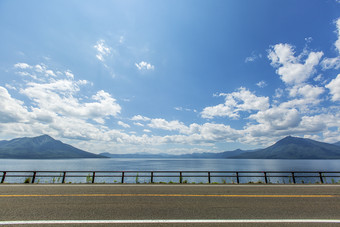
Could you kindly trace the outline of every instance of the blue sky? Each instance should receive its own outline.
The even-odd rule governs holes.
[[[304,137],[332,143],[340,140],[340,2],[336,0],[286,0],[282,1],[260,0],[159,1],[155,0],[139,1],[33,1],[3,0],[0,4],[0,139],[7,139],[45,134],[91,152],[132,153],[139,152],[164,153],[220,152],[239,148],[246,149],[265,147],[288,135]]]

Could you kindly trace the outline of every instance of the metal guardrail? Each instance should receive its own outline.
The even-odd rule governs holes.
[[[340,181],[334,181],[334,179],[340,179],[340,171],[322,171],[324,172],[316,171],[0,171],[0,175],[1,183],[6,183],[6,179],[13,178],[26,178],[25,183],[40,183],[37,179],[47,178],[54,179],[53,184],[58,177],[57,183],[66,183],[66,178],[78,178],[86,179],[86,183],[104,183],[102,182],[96,182],[96,178],[114,178],[120,180],[113,183],[127,183],[127,179],[135,178],[135,183],[139,183],[138,179],[144,178],[150,180],[146,183],[173,183],[172,181],[164,182],[155,181],[156,178],[161,179],[170,179],[177,178],[178,182],[175,183],[189,183],[187,179],[200,178],[206,179],[206,183],[217,183],[212,181],[212,179],[221,178],[219,179],[229,178],[232,183],[240,184],[244,178],[251,179],[257,179],[257,182],[249,181],[244,183],[263,183],[267,184],[272,183],[271,179],[285,178],[289,178],[289,183],[295,184],[298,183],[298,179],[304,179],[313,178],[318,180],[315,182],[323,184],[327,183],[326,179],[332,179],[332,183],[340,183]],[[225,179],[222,183],[227,183]]]

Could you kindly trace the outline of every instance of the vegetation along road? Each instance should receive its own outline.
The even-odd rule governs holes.
[[[0,185],[0,225],[37,224],[88,225],[134,225],[139,224],[143,226],[154,225],[184,225],[189,226],[194,224],[203,226],[231,224],[241,224],[238,222],[244,221],[250,225],[259,221],[265,225],[293,222],[296,225],[317,225],[321,224],[336,225],[340,224],[340,185],[135,185],[40,185],[6,185]]]

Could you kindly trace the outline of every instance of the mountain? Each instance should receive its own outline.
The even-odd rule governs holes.
[[[340,146],[340,141],[332,144],[335,144],[333,145]]]
[[[22,138],[18,138],[8,141],[0,141],[0,158],[5,159],[56,159],[79,158],[106,158],[106,157],[87,152],[74,147],[70,145],[66,144],[54,139],[47,135],[40,136],[31,138],[27,137]]]
[[[237,149],[238,150],[231,151],[227,151],[219,153],[200,153],[184,154],[180,155],[162,154],[139,153],[129,154],[121,154],[101,153],[100,155],[112,158],[166,158],[187,159],[198,159],[202,158],[209,159],[228,158],[234,156],[239,155],[246,152],[253,152],[249,150],[248,151]]]
[[[253,152],[249,153],[245,153],[231,157],[239,159],[241,158],[250,159],[340,159],[340,146],[335,145],[316,141],[314,140],[295,137],[289,136],[277,142],[273,145],[267,148],[263,149]]]
[[[142,153],[124,154],[114,154],[106,152],[104,153],[100,153],[100,155],[111,158],[174,158],[178,157],[176,155],[160,154]]]

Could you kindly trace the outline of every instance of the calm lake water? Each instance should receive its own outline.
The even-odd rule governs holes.
[[[93,159],[39,160],[0,159],[0,171],[87,171],[87,173],[83,173],[82,177],[71,177],[72,173],[68,173],[66,182],[79,183],[87,183],[91,182],[91,171],[322,171],[340,171],[340,160],[304,160],[250,159]],[[137,177],[135,172],[133,176],[126,173],[124,183],[146,183],[150,182],[150,176],[144,176],[141,172]],[[96,183],[121,183],[121,177],[116,175],[111,177],[101,177],[99,173],[96,176]],[[61,183],[62,176],[61,172],[55,177],[41,177],[37,176],[38,183]],[[31,177],[33,173],[25,173],[25,177],[10,177],[11,174],[7,174],[5,183],[23,183],[25,179]],[[235,177],[223,177],[223,174],[214,176],[211,182],[226,183],[235,183]],[[161,175],[155,176],[154,182],[179,182],[178,172],[175,177],[162,177]],[[182,179],[189,183],[196,182],[207,183],[207,177],[186,177]],[[315,177],[301,178],[298,179],[300,183],[310,183],[321,182],[317,173]],[[270,182],[281,183],[291,183],[291,177],[282,178],[276,177],[271,177]],[[241,183],[264,181],[263,177],[254,177],[250,178],[243,177]],[[340,182],[340,174],[336,174],[337,177],[330,177],[324,179],[326,183]],[[0,178],[3,174],[0,172]]]
[[[0,159],[0,171],[20,170],[21,171],[40,171],[45,170],[68,171],[72,170],[93,171],[129,171],[127,170],[146,171],[168,170],[185,171],[189,170],[192,171],[340,171],[340,160],[288,160],[266,159],[70,159],[60,160],[61,159],[44,160]]]

